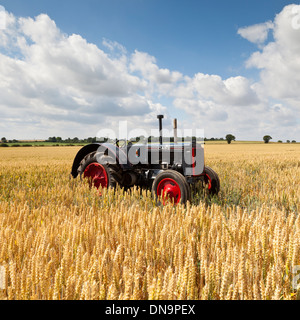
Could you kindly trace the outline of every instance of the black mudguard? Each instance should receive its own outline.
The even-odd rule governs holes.
[[[115,145],[108,143],[93,143],[85,146],[80,149],[76,155],[73,162],[71,174],[74,178],[76,178],[78,174],[77,170],[83,158],[88,154],[95,151],[99,150],[99,152],[105,152],[106,149],[109,153],[109,154],[114,156],[117,162],[121,167],[123,169],[129,169],[131,166],[125,152]]]

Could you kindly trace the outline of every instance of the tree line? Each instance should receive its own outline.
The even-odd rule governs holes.
[[[54,137],[50,137],[44,142],[59,143],[92,143],[97,141],[97,138],[95,137],[90,137],[83,139],[79,139],[78,137],[63,139],[61,137],[57,137],[53,136]]]
[[[232,143],[231,142],[236,140],[236,137],[235,136],[231,134],[227,134],[225,138],[228,144]],[[264,143],[269,143],[272,138],[270,135],[265,135],[263,138]],[[296,140],[289,141],[291,140],[286,140],[286,143],[296,143]],[[283,142],[282,140],[278,140],[278,143],[282,143]]]
[[[56,143],[69,143],[67,144],[76,143],[86,143],[84,144],[92,143],[100,141],[101,142],[114,142],[115,140],[107,138],[99,139],[96,137],[90,137],[83,139],[79,139],[78,137],[63,139],[60,137],[52,136],[43,142]],[[232,134],[227,134],[224,140],[224,137],[218,138],[201,138],[186,136],[188,137],[178,137],[177,140],[179,142],[186,142],[195,140],[214,141],[226,141],[229,145],[232,141],[236,141],[236,137]],[[154,143],[159,142],[159,137],[150,136],[148,137],[140,136],[138,137],[132,138],[127,142],[137,142],[141,141],[150,142]],[[17,143],[21,141],[15,139],[11,140],[8,140],[4,137],[2,137],[0,143],[2,144],[13,143]],[[265,143],[269,143],[272,138],[270,135],[266,135],[262,138]],[[174,137],[163,137],[163,142],[174,142]],[[286,140],[286,143],[296,143],[296,140]],[[283,140],[278,140],[278,143],[283,143]]]

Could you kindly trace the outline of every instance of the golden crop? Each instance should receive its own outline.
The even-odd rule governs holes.
[[[218,173],[221,181],[221,193],[209,200],[199,188],[193,191],[193,201],[185,205],[156,207],[149,192],[135,188],[127,192],[120,190],[102,190],[102,196],[94,189],[89,189],[87,183],[69,177],[71,166],[78,147],[1,148],[0,153],[0,270],[3,278],[0,299],[230,299],[297,299],[300,295],[293,285],[294,267],[300,264],[300,144],[233,144],[229,145],[205,145],[206,163]]]

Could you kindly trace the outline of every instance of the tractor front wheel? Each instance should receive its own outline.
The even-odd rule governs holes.
[[[164,205],[171,201],[174,204],[183,203],[183,204],[190,200],[190,188],[183,175],[176,171],[172,170],[165,170],[157,175],[153,183],[152,188],[152,192],[158,204],[162,204]]]

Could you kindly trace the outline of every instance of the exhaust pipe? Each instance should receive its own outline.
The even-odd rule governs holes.
[[[157,115],[157,117],[159,120],[159,164],[163,163],[162,162],[162,146],[163,142],[162,135],[162,119],[165,117],[162,115]]]
[[[174,144],[177,144],[177,120],[176,117],[173,121],[173,125],[174,135]]]
[[[161,146],[163,142],[162,139],[162,119],[165,117],[162,115],[157,115],[157,117],[159,120],[159,142]]]

